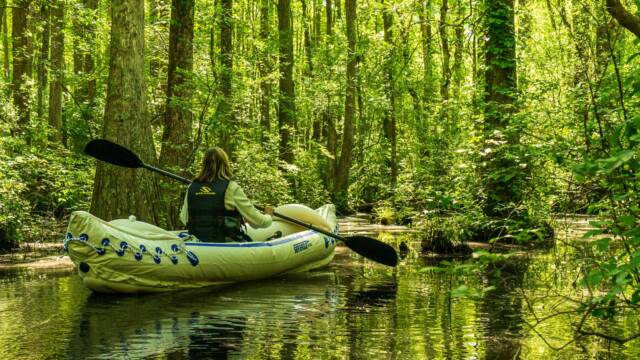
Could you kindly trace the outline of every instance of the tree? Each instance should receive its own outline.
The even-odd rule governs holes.
[[[353,144],[355,125],[355,112],[356,90],[357,68],[356,33],[356,0],[345,0],[346,22],[346,28],[348,47],[348,55],[346,75],[345,116],[343,134],[343,138],[339,162],[335,182],[335,193],[339,201],[345,201],[349,184],[349,174],[352,161]]]
[[[293,30],[291,16],[291,4],[290,0],[278,0],[278,22],[279,44],[279,71],[280,75],[279,86],[279,92],[278,121],[280,141],[279,146],[279,155],[280,159],[288,163],[293,163],[293,154],[291,134],[295,126],[295,98],[293,76],[294,55],[293,52]]]
[[[169,62],[167,80],[167,102],[164,123],[160,163],[163,167],[179,173],[185,175],[192,159],[193,147],[191,134],[192,130],[191,95],[190,80],[193,64],[194,0],[173,0],[172,4],[169,40]],[[170,186],[166,194],[170,200],[168,210],[169,215],[168,222],[175,227],[179,211],[173,200],[179,197],[179,191],[175,191],[175,186]]]
[[[271,127],[270,109],[271,93],[271,80],[268,78],[271,72],[271,66],[268,42],[269,42],[270,24],[270,0],[261,0],[260,13],[260,31],[259,36],[264,45],[265,50],[261,52],[262,57],[259,61],[260,85],[260,123],[263,131],[269,132]]]
[[[12,81],[13,101],[18,117],[19,128],[24,130],[30,121],[29,92],[26,85],[27,79],[31,77],[32,68],[31,63],[30,35],[28,31],[29,24],[28,20],[29,14],[29,1],[25,0],[19,0],[14,3],[12,11],[13,77]]]
[[[50,84],[49,99],[49,116],[50,138],[58,142],[62,140],[62,92],[64,69],[64,0],[53,0],[51,3],[51,23],[52,27],[51,40],[51,57],[50,61],[52,73],[52,79]]]
[[[393,37],[393,14],[390,5],[386,5],[383,11],[383,22],[384,40],[389,48],[389,53],[385,68],[385,77],[386,91],[389,102],[389,105],[383,119],[383,130],[385,137],[389,143],[390,149],[390,156],[388,163],[390,170],[390,174],[391,186],[394,187],[397,179],[397,135],[396,100],[395,67],[397,50]],[[384,1],[381,3],[384,5]]]
[[[619,0],[606,0],[606,7],[611,16],[616,19],[619,24],[624,27],[631,32],[637,37],[640,38],[640,16],[633,14],[626,10]]]
[[[146,112],[144,60],[144,2],[136,0],[111,0],[111,29],[109,71],[107,83],[107,94],[104,117],[103,138],[116,142],[132,150],[148,163],[155,163],[155,154],[150,124]],[[97,164],[90,212],[103,219],[123,218],[133,214],[141,220],[162,225],[163,215],[159,203],[157,181],[154,175],[144,171],[119,167],[101,162]]]
[[[232,40],[233,28],[233,0],[220,0],[220,6],[218,16],[218,25],[220,29],[220,66],[219,73],[221,97],[216,110],[216,120],[218,124],[222,129],[220,138],[221,146],[233,157],[233,143],[232,139],[235,135],[236,127],[235,115],[233,110],[232,99],[233,63],[233,44]]]
[[[517,92],[514,11],[513,0],[492,0],[485,3],[487,11],[485,21],[486,39],[485,56],[484,132],[485,140],[485,174],[484,178],[486,195],[484,210],[488,216],[507,218],[522,199],[522,182],[524,178],[524,172],[518,165],[510,152],[518,141],[518,132],[509,125],[517,108]]]
[[[37,93],[37,104],[36,109],[38,118],[42,118],[44,114],[44,94],[48,81],[47,66],[49,59],[50,26],[50,7],[48,2],[43,2],[40,6],[40,12],[39,21],[42,28],[41,33],[41,46],[38,58],[37,71],[38,82]]]

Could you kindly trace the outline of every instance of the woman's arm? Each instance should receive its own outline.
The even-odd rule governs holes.
[[[272,217],[261,213],[255,208],[245,194],[241,187],[233,181],[230,181],[225,195],[225,206],[230,205],[229,207],[235,208],[252,227],[257,228],[265,228],[271,225],[272,221]]]
[[[189,192],[187,187],[187,192],[186,190],[185,195],[182,207],[180,213],[180,219],[182,223],[186,226],[188,222],[188,194]]]

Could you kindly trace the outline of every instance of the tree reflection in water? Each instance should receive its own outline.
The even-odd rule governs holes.
[[[523,284],[525,274],[529,266],[529,260],[521,258],[516,260],[509,259],[491,266],[484,274],[485,282],[495,286],[494,290],[485,293],[479,305],[482,315],[486,348],[485,353],[485,359],[519,359],[522,347],[521,342],[523,335],[523,323],[522,310],[523,300],[518,290]]]

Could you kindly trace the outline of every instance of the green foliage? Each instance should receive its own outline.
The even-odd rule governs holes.
[[[83,156],[78,155],[58,146],[52,145],[47,149],[28,146],[24,142],[10,138],[4,138],[0,144],[0,243],[7,240],[11,242],[22,240],[43,240],[28,238],[28,235],[37,236],[37,231],[30,231],[29,225],[36,222],[37,218],[54,217],[61,219],[75,209],[88,209],[93,182],[93,161]]]
[[[257,204],[267,204],[278,205],[288,203],[294,201],[290,194],[290,187],[282,170],[278,167],[279,161],[276,152],[264,152],[258,144],[246,144],[242,148],[237,151],[234,166],[234,174],[237,180],[249,198]]]

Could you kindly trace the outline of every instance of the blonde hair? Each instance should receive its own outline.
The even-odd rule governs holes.
[[[214,147],[207,150],[203,158],[203,165],[199,174],[194,180],[198,182],[210,182],[217,179],[222,180],[230,180],[232,174],[229,157],[224,150],[218,147]]]

